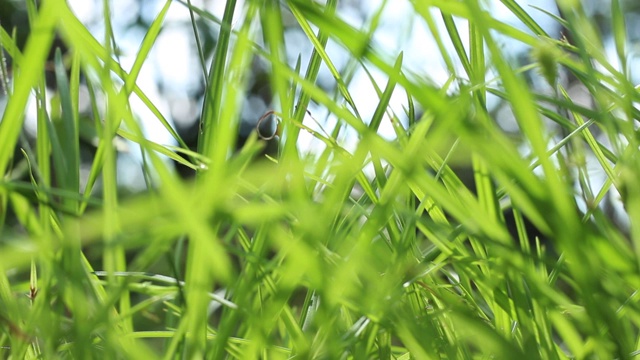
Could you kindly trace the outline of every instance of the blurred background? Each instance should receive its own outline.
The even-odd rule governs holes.
[[[157,42],[148,56],[137,83],[190,147],[195,149],[204,94],[205,75],[213,56],[220,25],[214,21],[195,15],[197,31],[202,51],[202,60],[198,51],[190,14],[186,1],[174,1]],[[414,8],[409,0],[376,0],[366,1],[347,0],[339,2],[338,15],[358,29],[376,20],[378,26],[372,35],[373,41],[390,59],[403,52],[405,69],[441,87],[450,79],[451,75],[426,24],[416,16]],[[132,65],[145,33],[165,2],[160,0],[113,0],[109,2],[117,56],[127,72]],[[387,78],[372,66],[368,68],[371,78],[361,65],[353,61],[339,45],[329,39],[327,51],[338,69],[350,82],[348,88],[363,119],[370,119],[376,107],[378,97],[371,79],[383,87]],[[269,65],[256,54],[241,117],[239,146],[255,127],[259,118],[274,107],[269,82]],[[119,185],[133,193],[144,190],[146,186],[141,169],[141,157],[136,144],[122,140],[119,146]],[[282,5],[283,17],[287,27],[285,34],[288,61],[293,69],[299,57],[304,74],[313,47],[286,8]],[[10,34],[15,30],[18,46],[23,46],[29,31],[25,1],[0,0],[0,24]],[[624,1],[628,38],[632,56],[629,61],[634,84],[640,83],[640,46],[640,1]],[[77,16],[100,42],[105,40],[104,2],[96,0],[68,0],[69,4]],[[520,5],[553,37],[560,38],[566,35],[554,16],[562,16],[554,0],[520,1]],[[610,3],[605,0],[583,0],[583,6],[603,35],[603,42],[613,64],[617,64],[610,24]],[[132,94],[132,109],[149,139],[160,144],[175,145],[175,141],[145,106]],[[319,132],[331,132],[337,121],[325,108],[311,103],[305,125]],[[513,40],[499,37],[506,55],[516,68],[533,62],[530,48]],[[488,107],[504,130],[518,135],[509,107],[495,96],[488,96]],[[526,31],[526,27],[497,0],[481,2],[498,19]],[[589,94],[571,79],[560,73],[560,79],[577,103],[590,104]],[[192,0],[191,4],[208,12],[217,18],[222,18],[225,0]],[[406,121],[407,98],[398,86],[389,106],[401,121]],[[299,141],[299,150],[312,156],[325,145],[307,132],[302,132]],[[35,104],[33,100],[26,115],[22,146],[35,135]],[[336,94],[336,82],[327,68],[322,65],[317,84],[330,94]],[[537,92],[553,92],[538,72],[531,71],[525,75]],[[91,129],[85,131],[84,157],[90,162],[92,149]],[[379,133],[391,140],[395,137],[390,120],[382,122]],[[347,131],[339,139],[345,148],[351,149],[358,139]],[[81,112],[90,113],[87,89],[83,89],[84,99],[80,99]],[[273,139],[266,150],[273,155],[277,153],[277,139]],[[466,23],[460,19],[457,24],[464,42]],[[434,11],[433,16],[441,31],[445,31],[439,14]],[[237,10],[234,28],[242,21],[242,12]],[[192,175],[187,168],[177,167],[184,176]],[[447,91],[457,91],[455,80]],[[64,43],[59,39],[55,45],[64,49]],[[455,64],[460,75],[464,73],[460,64]],[[256,34],[255,41],[260,44],[262,34]],[[453,46],[448,42],[447,46],[453,54]],[[605,179],[596,173],[593,179]],[[239,1],[237,9],[241,9],[243,1]],[[487,80],[493,77],[490,69]],[[274,129],[265,128],[267,134]]]

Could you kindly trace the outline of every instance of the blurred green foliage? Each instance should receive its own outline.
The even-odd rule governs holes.
[[[441,17],[446,31],[432,33],[455,48],[447,57],[463,64],[443,88],[405,68],[403,54],[390,55],[372,41],[376,20],[357,30],[341,17],[335,0],[324,5],[300,0],[228,2],[221,20],[184,2],[196,16],[219,26],[213,60],[203,76],[207,79],[197,151],[191,150],[136,84],[141,69],[173,4],[168,0],[150,25],[129,72],[124,70],[112,42],[109,15],[103,16],[107,41],[97,41],[62,0],[26,1],[31,31],[24,47],[3,26],[0,42],[13,62],[0,135],[0,353],[9,358],[210,358],[436,359],[443,358],[631,358],[638,354],[640,213],[638,138],[638,91],[625,64],[630,59],[623,3],[612,1],[611,10],[617,59],[608,58],[598,30],[578,1],[559,1],[567,39],[552,38],[513,0],[502,1],[528,28],[528,33],[496,19],[476,1],[412,1],[418,17],[428,24]],[[281,137],[276,154],[264,156],[265,141],[255,132],[239,143],[241,109],[256,55],[266,62]],[[350,53],[350,65],[368,72],[374,68],[387,75],[384,84],[370,80],[378,91],[372,118],[362,118],[352,100],[348,76],[336,68],[325,48],[330,38]],[[119,141],[124,138],[140,145],[148,191],[128,197],[117,181]],[[314,48],[304,73],[287,63],[283,13],[293,18]],[[147,140],[130,106],[135,93],[174,137],[176,147]],[[513,68],[494,38],[494,31],[531,47],[533,63]],[[513,112],[519,136],[506,133],[486,106],[489,93],[502,98]],[[327,108],[339,121],[325,133],[309,128],[305,119],[311,101]],[[32,95],[37,109],[37,135],[31,144],[22,133],[25,110]],[[591,105],[575,102],[558,75],[567,74],[588,94]],[[553,91],[540,92],[526,82],[522,73],[534,69],[544,75]],[[602,205],[619,193],[620,214],[630,225],[622,229]],[[301,152],[297,142],[303,132],[326,145],[316,153]],[[328,67],[337,85],[331,94],[317,85],[320,66]],[[87,86],[92,110],[86,115],[79,110],[80,86]],[[461,164],[473,169],[474,186],[469,188],[454,169]],[[393,93],[407,94],[405,114],[389,107]],[[182,179],[167,158],[196,171],[196,178]],[[391,140],[377,133],[382,122],[391,122],[396,136]],[[45,70],[55,74],[55,96],[45,91]],[[357,144],[347,148],[343,133],[355,132]],[[88,142],[93,145],[89,160],[80,149]],[[56,33],[68,51],[55,51]],[[595,182],[593,167],[606,178]],[[468,31],[468,43],[463,43],[461,31]],[[393,4],[382,1],[380,13]],[[468,30],[456,19],[468,20]]]

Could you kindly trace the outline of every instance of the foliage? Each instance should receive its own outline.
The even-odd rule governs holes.
[[[323,5],[303,0],[228,2],[222,20],[184,2],[196,15],[220,25],[214,59],[209,69],[198,151],[190,151],[175,132],[176,148],[146,140],[128,104],[133,93],[157,114],[158,126],[171,127],[135,83],[172,3],[168,0],[147,33],[131,71],[124,71],[113,47],[107,4],[104,12],[106,40],[99,43],[75,17],[63,0],[44,0],[37,9],[34,1],[28,1],[32,31],[22,52],[3,28],[0,41],[13,62],[12,83],[6,83],[8,103],[0,126],[0,221],[0,352],[13,358],[328,358],[430,359],[435,358],[632,358],[639,349],[640,190],[635,186],[640,173],[636,127],[638,91],[630,81],[623,9],[617,0],[611,6],[617,60],[607,59],[599,34],[576,1],[559,1],[568,40],[551,38],[514,0],[502,1],[530,30],[525,32],[494,18],[476,1],[412,1],[415,11],[428,26],[441,16],[447,32],[430,27],[437,41],[453,43],[455,53],[442,54],[450,65],[450,82],[442,89],[404,67],[402,53],[393,58],[371,41],[376,19],[356,30],[336,13],[336,0]],[[282,130],[278,158],[265,158],[260,152],[265,143],[254,133],[239,151],[234,151],[240,111],[254,54],[270,64],[270,81]],[[379,90],[372,119],[361,117],[349,94],[350,75],[336,68],[325,48],[329,38],[349,52],[351,67],[386,73],[387,84],[374,84]],[[125,197],[116,181],[117,136],[140,143],[151,188],[142,195]],[[283,13],[293,17],[315,48],[305,72],[286,64]],[[513,69],[494,37],[497,33],[532,47],[533,64]],[[486,104],[489,93],[501,97],[512,109],[519,131],[517,138],[503,131]],[[340,120],[325,135],[302,125],[311,101],[324,106]],[[38,109],[37,138],[33,150],[19,139],[29,94],[35,94]],[[89,122],[98,139],[88,178],[80,180],[82,125]],[[557,74],[566,72],[590,93],[593,107],[573,101]],[[602,204],[617,190],[630,229],[620,228]],[[303,153],[297,145],[301,131],[308,131],[326,145],[318,154]],[[522,74],[538,70],[550,84],[552,94],[533,91]],[[91,90],[92,112],[88,117],[78,112],[79,83],[86,82]],[[330,69],[337,85],[333,94],[321,89],[316,82],[320,65]],[[451,167],[454,161],[472,166],[476,185],[470,190]],[[394,91],[407,93],[406,114],[395,114],[388,105]],[[180,179],[166,157],[197,170],[196,179]],[[57,30],[70,51],[46,61]],[[44,70],[54,67],[57,95],[46,97]],[[392,140],[379,136],[378,127],[391,120],[397,136]],[[357,133],[357,144],[350,150],[339,140],[347,130]],[[464,44],[459,18],[469,20],[469,44]],[[601,185],[591,178],[594,166],[607,177]],[[12,152],[19,140],[22,151]]]

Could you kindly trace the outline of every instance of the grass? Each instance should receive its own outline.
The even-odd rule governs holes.
[[[443,89],[403,65],[403,53],[391,56],[371,40],[378,23],[375,17],[359,30],[342,19],[335,0],[323,6],[302,0],[227,2],[222,20],[186,2],[192,13],[219,28],[215,55],[206,75],[206,92],[197,151],[191,151],[135,82],[173,2],[167,1],[150,27],[129,72],[120,67],[108,14],[105,18],[105,40],[95,40],[62,0],[47,0],[37,9],[34,1],[27,1],[32,31],[24,50],[17,49],[11,29],[2,29],[0,41],[14,64],[0,131],[0,353],[6,358],[210,358],[438,359],[442,358],[629,359],[639,354],[640,214],[637,89],[631,81],[623,2],[612,0],[611,13],[617,59],[606,58],[600,34],[577,2],[558,2],[564,18],[558,18],[570,40],[552,38],[513,0],[502,1],[529,29],[526,33],[496,19],[475,0],[413,2],[417,18],[431,29],[451,76]],[[270,64],[270,84],[281,133],[279,156],[269,159],[260,154],[265,144],[255,133],[235,152],[240,113],[254,55]],[[117,182],[117,135],[140,144],[149,191],[128,197]],[[304,74],[286,62],[283,12],[292,17],[314,47]],[[178,147],[146,140],[128,104],[135,93],[174,136]],[[362,118],[348,87],[356,68],[367,72],[378,95],[372,118]],[[495,39],[497,33],[532,47],[532,64],[514,68]],[[511,109],[518,128],[516,136],[503,130],[486,103],[495,94]],[[311,101],[324,107],[339,120],[325,133],[310,129],[306,120]],[[98,138],[87,179],[80,177],[82,126],[93,128]],[[21,131],[29,95],[35,95],[38,111],[36,142],[29,145]],[[563,71],[590,94],[592,107],[574,101],[559,76]],[[341,45],[351,57],[344,70],[336,67],[326,49],[329,39]],[[304,130],[326,145],[316,154],[303,153],[296,144]],[[534,71],[547,81],[553,92],[535,92],[522,75]],[[316,85],[321,65],[329,69],[337,85],[330,93]],[[92,113],[83,115],[78,108],[80,84],[90,87]],[[195,179],[181,179],[165,157],[197,170]],[[57,30],[70,51],[46,60]],[[55,96],[45,92],[44,72],[52,63],[57,82]],[[406,93],[408,103],[404,115],[389,107],[393,93]],[[628,227],[620,226],[604,205],[617,200]],[[392,121],[395,140],[378,135],[380,123]],[[460,163],[471,168],[476,186],[463,183]],[[348,150],[341,140],[347,132],[356,134],[358,144]],[[386,74],[386,83],[375,83],[372,70]],[[593,177],[593,167],[606,177],[603,183]],[[469,20],[468,31],[456,19]],[[444,52],[449,42],[455,51]],[[442,18],[445,28],[434,26]]]

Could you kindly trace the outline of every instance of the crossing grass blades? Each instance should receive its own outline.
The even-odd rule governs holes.
[[[474,359],[630,359],[640,351],[640,256],[640,162],[637,131],[639,91],[631,81],[623,1],[611,1],[612,27],[617,58],[608,58],[599,32],[578,1],[559,1],[565,38],[553,38],[529,15],[537,9],[520,7],[514,0],[501,1],[529,30],[524,32],[491,16],[478,1],[413,1],[415,20],[426,24],[439,44],[452,43],[453,51],[440,54],[449,66],[449,82],[440,86],[371,39],[379,26],[375,16],[357,30],[342,16],[336,0],[320,3],[299,0],[227,2],[221,19],[190,3],[166,1],[151,24],[132,66],[125,71],[119,62],[108,15],[104,17],[106,41],[97,41],[61,0],[27,1],[32,31],[24,48],[17,47],[9,29],[2,29],[0,40],[13,69],[4,69],[7,105],[0,126],[0,353],[3,358],[30,359],[178,359]],[[169,13],[181,5],[218,30],[212,63],[206,66],[206,90],[197,150],[191,150],[158,111],[156,122],[172,131],[177,147],[148,141],[131,111],[130,98],[136,96],[151,109],[157,108],[135,83]],[[240,114],[255,55],[268,64],[273,113],[278,119],[279,154],[264,162],[262,138],[253,135],[236,151]],[[126,196],[117,180],[117,138],[140,144],[150,189],[134,196]],[[292,21],[313,48],[307,63],[288,64],[283,32]],[[350,84],[356,71],[366,71],[378,96],[370,101],[372,116],[353,100]],[[528,65],[510,64],[496,38],[497,34],[533,48]],[[516,131],[506,132],[486,104],[489,96],[497,96],[512,113]],[[36,137],[29,141],[22,132],[25,109],[32,93],[37,107]],[[330,113],[323,132],[309,122],[310,103]],[[326,48],[329,40],[350,54],[346,66],[338,68]],[[95,131],[91,159],[80,155],[87,142],[79,125],[88,123]],[[45,69],[53,62],[57,81],[53,99],[45,92]],[[86,84],[90,90],[91,114],[79,113],[79,89]],[[573,100],[565,78],[588,93],[590,106]],[[194,179],[179,178],[167,157],[198,172]],[[543,76],[552,91],[541,92],[526,82],[525,74]],[[330,70],[335,86],[328,90],[317,82],[320,67]],[[323,145],[311,154],[298,144],[303,133]],[[55,36],[64,42],[68,51],[49,58]],[[404,111],[389,106],[392,93],[406,98]],[[461,167],[468,168],[475,186],[464,183]],[[380,136],[380,124],[389,124],[394,136]],[[388,11],[393,2],[383,0],[374,15]]]

